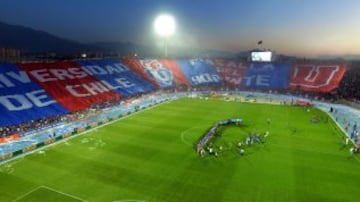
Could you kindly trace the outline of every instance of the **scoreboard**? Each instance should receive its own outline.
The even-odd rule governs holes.
[[[270,51],[255,51],[251,52],[251,61],[254,62],[271,62],[272,60],[272,52]]]

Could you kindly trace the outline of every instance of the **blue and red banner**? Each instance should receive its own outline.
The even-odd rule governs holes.
[[[346,66],[342,64],[298,64],[291,67],[289,64],[275,63],[251,63],[247,65],[235,60],[211,60],[195,59],[191,60],[153,59],[139,60],[135,58],[92,60],[67,61],[48,63],[6,64],[0,64],[0,126],[13,125],[49,116],[58,115],[86,109],[96,104],[126,96],[130,96],[140,93],[145,93],[160,87],[165,88],[178,86],[217,85],[225,82],[228,86],[273,89],[282,88],[299,89],[307,91],[329,92],[337,88],[346,70]]]
[[[25,71],[29,76],[33,80],[39,85],[60,104],[72,112],[86,109],[95,104],[118,98],[121,96],[93,76],[82,69],[77,63],[69,61],[69,62],[39,63],[19,64],[19,67]]]
[[[129,67],[130,69],[138,74],[143,78],[148,81],[149,81],[155,85],[158,89],[160,87],[159,83],[152,77],[146,73],[145,72],[143,67],[139,60],[135,57],[130,57],[132,58],[121,58],[122,63],[123,63]]]
[[[192,85],[190,83],[184,74],[182,70],[177,63],[176,60],[172,59],[160,59],[159,61],[163,66],[171,71],[173,75],[176,85],[183,85],[188,86]]]
[[[179,86],[181,85],[190,86],[190,82],[187,79],[183,72],[174,59],[143,59],[145,60],[140,60],[141,63],[143,68],[143,72],[157,82],[158,86],[166,88],[167,87],[174,87],[175,85]]]
[[[145,72],[151,77],[157,81],[160,86],[160,87],[165,88],[170,87],[174,87],[176,84],[174,77],[174,74],[171,69],[170,69],[160,62],[160,60],[154,59],[143,59],[145,60],[140,60]]]
[[[223,81],[210,60],[196,59],[188,60],[182,59],[184,60],[177,60],[178,65],[179,65],[187,79],[189,80],[191,84],[195,86],[198,85],[219,84],[221,84]]]
[[[242,82],[242,80],[246,73],[246,68],[247,70],[246,64],[243,63],[235,60],[225,59],[216,59],[212,61],[214,65],[219,74],[227,85],[235,87],[240,87]]]
[[[78,61],[84,71],[93,76],[103,83],[106,87],[119,93],[123,96],[129,96],[134,95],[140,93],[145,93],[151,91],[156,87],[152,83],[148,82],[139,75],[135,73],[127,66],[123,64],[118,60],[112,59],[108,59],[106,60],[84,60]]]
[[[15,64],[0,64],[0,126],[9,125],[15,125],[24,122],[38,119],[49,116],[68,113],[69,111],[57,103],[46,91],[31,80],[29,76],[25,71],[21,71]]]

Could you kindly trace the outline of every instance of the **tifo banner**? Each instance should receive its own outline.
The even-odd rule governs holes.
[[[25,71],[21,71],[15,64],[0,64],[0,126],[11,125],[16,125],[27,121],[34,120],[48,116],[68,113],[68,110],[61,106],[43,89],[31,80],[29,75]]]
[[[84,60],[78,61],[82,69],[90,75],[94,76],[103,83],[106,87],[119,93],[123,96],[130,96],[135,94],[148,92],[152,90],[155,86],[151,83],[142,78],[137,74],[131,71],[128,67],[123,64],[118,60],[112,59],[108,59],[106,60]]]
[[[158,82],[152,77],[146,73],[145,72],[143,67],[139,60],[135,57],[130,57],[132,58],[121,58],[122,63],[124,63],[126,65],[135,72],[142,76],[145,79],[149,81],[155,85],[155,86],[159,88],[160,86]]]
[[[309,91],[325,92],[329,92],[338,87],[339,84],[344,75],[346,70],[346,66],[342,64],[343,65],[327,65],[305,64],[297,64],[292,67],[290,82],[290,88],[295,89],[299,89]]]
[[[181,85],[190,86],[190,82],[189,82],[181,69],[178,65],[176,61],[177,60],[171,59],[163,59],[159,60],[162,65],[163,63],[163,66],[171,71],[174,77],[174,80],[177,85]]]
[[[140,64],[141,63],[143,67],[145,72],[159,83],[160,87],[166,88],[167,87],[174,87],[176,83],[175,84],[174,76],[173,72],[168,68],[163,65],[159,60],[155,59],[143,59],[145,60],[140,60]]]
[[[214,60],[213,61],[214,65],[220,75],[224,80],[224,82],[228,85],[236,87],[240,87],[242,82],[243,77],[245,76],[246,70],[246,64],[239,62],[235,60],[225,59],[216,59]]]
[[[246,73],[246,74],[242,81],[242,86],[248,87],[263,88],[287,88],[289,83],[290,68],[290,64],[280,63],[251,63],[248,67]]]
[[[39,63],[19,64],[20,68],[26,71],[30,78],[38,83],[50,95],[59,103],[71,111],[77,111],[85,109],[95,104],[121,97],[121,96],[108,87],[91,75],[82,69],[80,67],[76,62],[65,62],[43,63]]]
[[[177,60],[177,62],[185,75],[192,85],[213,84],[220,84],[222,83],[222,79],[217,72],[215,68],[210,60],[196,59],[187,60],[183,59],[184,60]]]

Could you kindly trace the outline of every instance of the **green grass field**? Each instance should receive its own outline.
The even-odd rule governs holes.
[[[309,112],[300,107],[228,102],[217,100],[180,99],[130,116],[114,123],[64,142],[7,163],[0,166],[0,201],[121,201],[125,202],[138,201],[207,201],[349,201],[353,202],[359,200],[360,166],[359,156],[350,156],[349,149],[342,146],[341,133],[332,122],[322,121],[316,124],[310,122],[314,116],[327,116],[322,112],[314,108]],[[224,145],[224,150],[218,158],[208,155],[204,158],[200,158],[193,149],[193,145],[206,130],[217,121],[236,117],[243,118],[244,126],[226,128],[222,137],[215,143]],[[244,156],[240,155],[235,145],[236,141],[245,139],[246,134],[255,130],[262,132],[268,130],[270,134],[265,143],[253,145],[247,149]],[[271,118],[271,124],[266,123],[267,118]]]

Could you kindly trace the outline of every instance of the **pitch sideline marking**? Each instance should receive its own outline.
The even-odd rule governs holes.
[[[29,191],[22,195],[21,195],[12,201],[13,202],[19,201],[20,200],[34,192],[42,188],[47,189],[54,192],[70,197],[83,202],[88,202],[88,201],[76,196],[63,192],[47,186],[43,185],[41,185]],[[148,202],[145,200],[127,199],[123,199],[125,200],[116,200],[112,202]]]
[[[319,107],[316,108],[319,109],[324,112],[328,115],[328,118],[329,116],[342,132],[344,136],[345,135],[347,138],[348,136],[347,132],[340,126],[340,125],[332,116],[328,111],[323,109]],[[360,160],[354,155],[351,156],[354,157],[360,164]],[[352,140],[350,141],[354,143],[352,144],[355,144]]]

